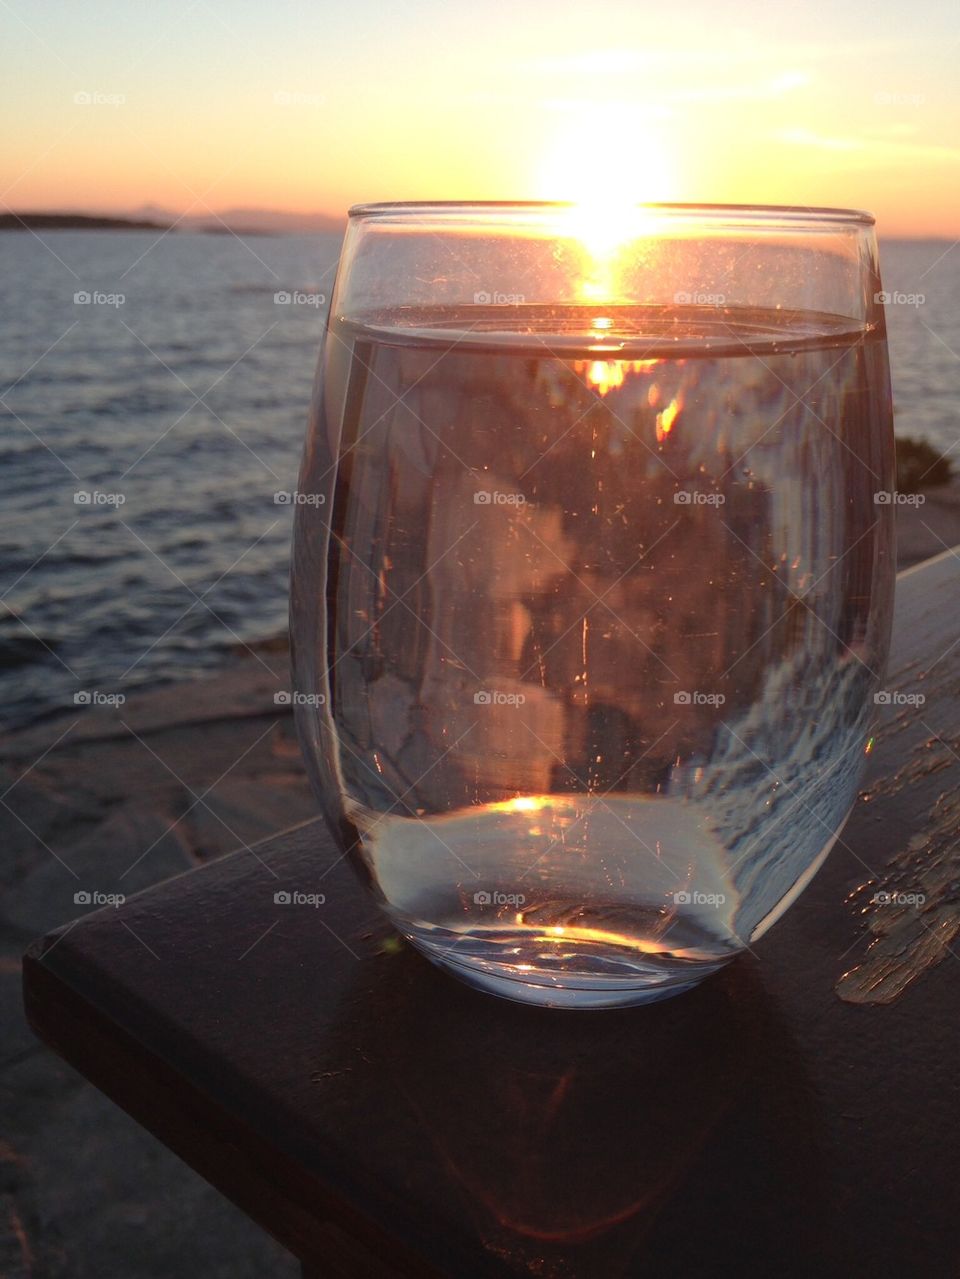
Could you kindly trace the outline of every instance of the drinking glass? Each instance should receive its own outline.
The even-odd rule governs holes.
[[[352,209],[322,350],[298,492],[291,608],[296,715],[307,766],[331,828],[396,928],[428,958],[478,988],[537,1005],[590,1008],[643,1003],[686,990],[751,946],[796,898],[825,859],[855,799],[890,637],[894,574],[892,409],[873,219],[860,211],[736,206],[643,206],[624,210],[541,204],[372,204]]]

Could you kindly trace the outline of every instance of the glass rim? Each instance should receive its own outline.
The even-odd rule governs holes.
[[[875,226],[876,220],[872,213],[860,209],[790,205],[658,202],[631,202],[630,207],[667,215],[689,216],[696,215],[708,221],[739,223],[787,221],[802,225]],[[484,201],[465,200],[461,201],[408,201],[360,203],[349,207],[348,219],[372,219],[386,217],[475,212],[479,215],[514,212],[519,215],[578,208],[577,201]]]

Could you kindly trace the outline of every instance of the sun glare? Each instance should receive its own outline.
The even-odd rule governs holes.
[[[604,120],[602,129],[599,123],[582,123],[566,128],[548,148],[539,172],[539,191],[541,198],[570,203],[559,215],[559,233],[578,242],[583,252],[583,268],[578,290],[582,302],[600,302],[617,298],[617,261],[625,246],[654,232],[657,222],[656,211],[644,206],[652,202],[669,200],[675,196],[674,174],[666,148],[648,123],[635,129],[610,127],[612,122]],[[637,142],[626,145],[624,138],[635,138]]]
[[[662,362],[658,359],[636,360],[609,360],[578,360],[573,363],[574,372],[585,379],[587,383],[603,397],[611,390],[617,389],[623,385],[628,374],[640,374]],[[660,430],[660,420],[662,415],[657,414],[658,440],[661,439]],[[673,416],[665,430],[668,434],[673,422]]]

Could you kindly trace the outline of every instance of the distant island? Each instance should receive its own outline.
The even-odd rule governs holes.
[[[69,229],[89,229],[98,230],[131,229],[169,230],[171,223],[164,224],[156,221],[98,216],[89,216],[74,214],[54,214],[26,212],[0,214],[0,230]]]
[[[292,213],[263,209],[231,209],[220,213],[194,214],[178,217],[176,213],[152,205],[128,214],[96,213],[58,213],[29,211],[0,213],[0,230],[145,230],[162,232],[248,235],[342,233],[346,219],[322,213]]]

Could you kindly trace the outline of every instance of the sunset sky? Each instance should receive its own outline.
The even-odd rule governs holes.
[[[567,199],[602,190],[613,198],[821,204],[870,208],[887,235],[960,236],[960,22],[954,5],[933,0],[842,0],[799,6],[755,2],[654,4],[615,0],[576,5],[547,0],[358,0],[336,5],[279,0],[188,0],[150,4],[104,0],[0,0],[4,74],[0,88],[0,203],[13,210],[130,211],[151,203],[179,213],[246,207],[341,213],[352,203],[378,199]]]

